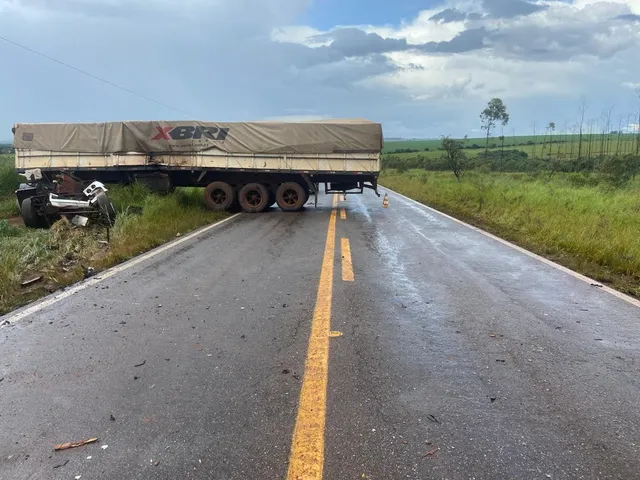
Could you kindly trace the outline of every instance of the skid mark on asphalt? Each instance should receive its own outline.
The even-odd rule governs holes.
[[[341,241],[342,263],[342,280],[347,281],[354,282],[354,274],[353,270],[350,243],[348,238],[342,238]]]
[[[294,431],[287,476],[287,480],[311,479],[322,480],[324,457],[324,436],[326,412],[330,328],[334,263],[335,259],[335,238],[338,196],[334,196],[332,209],[329,222],[317,296],[312,323],[296,423]]]

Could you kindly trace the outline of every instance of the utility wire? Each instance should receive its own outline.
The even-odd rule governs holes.
[[[26,46],[13,41],[2,36],[0,36],[0,40],[4,41],[15,46],[47,59],[54,62],[76,71],[82,74],[133,95],[154,103],[168,109],[179,112],[188,117],[192,116],[187,112],[154,99],[134,91],[108,80],[95,75],[59,60],[37,51]]]

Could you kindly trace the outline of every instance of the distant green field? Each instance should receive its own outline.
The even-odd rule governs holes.
[[[579,144],[579,135],[562,135],[558,134],[551,137],[542,135],[536,136],[505,136],[505,148],[515,148],[531,155],[542,156],[542,150],[544,147],[544,155],[548,155],[550,150],[552,156],[565,155],[577,155]],[[590,142],[591,141],[591,154],[594,156],[599,154],[604,140],[604,153],[612,154],[618,152],[622,154],[627,153],[636,153],[636,136],[632,134],[625,134],[621,135],[611,134],[603,136],[595,135],[583,135],[582,141],[583,155],[587,156]],[[426,139],[424,140],[391,141],[385,142],[383,153],[392,153],[401,149],[418,150],[427,157],[439,156],[441,152],[437,150],[441,143],[440,139]],[[478,146],[478,150],[469,150],[468,154],[473,157],[475,152],[483,151],[486,142],[486,138],[470,138],[465,141],[465,146],[470,147],[474,144]],[[499,149],[502,145],[498,137],[490,137],[489,142],[490,147],[495,144]],[[414,156],[419,152],[412,152],[399,155]],[[429,151],[425,151],[428,147]]]

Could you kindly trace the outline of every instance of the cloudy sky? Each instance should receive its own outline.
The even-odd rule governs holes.
[[[10,127],[16,122],[58,122],[195,118],[216,121],[235,121],[337,117],[363,117],[382,122],[386,137],[436,137],[442,134],[478,136],[480,110],[494,95],[503,98],[512,116],[506,133],[530,134],[534,120],[539,128],[553,120],[560,131],[576,122],[581,98],[588,102],[587,119],[601,119],[604,111],[612,107],[611,130],[633,121],[627,117],[638,107],[633,95],[640,83],[640,0],[535,0],[179,0],[0,0],[0,136],[0,140],[11,138]],[[23,49],[7,41],[17,43],[147,97],[136,96]]]

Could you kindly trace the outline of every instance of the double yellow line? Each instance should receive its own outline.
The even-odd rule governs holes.
[[[328,375],[329,339],[332,335],[330,325],[332,302],[337,208],[338,197],[334,196],[329,222],[317,296],[312,323],[304,374],[292,444],[287,475],[287,480],[322,480],[324,459],[324,439]],[[346,281],[354,281],[349,241],[346,237],[341,240],[342,256],[342,278]],[[346,219],[344,208],[341,212],[341,218]]]

